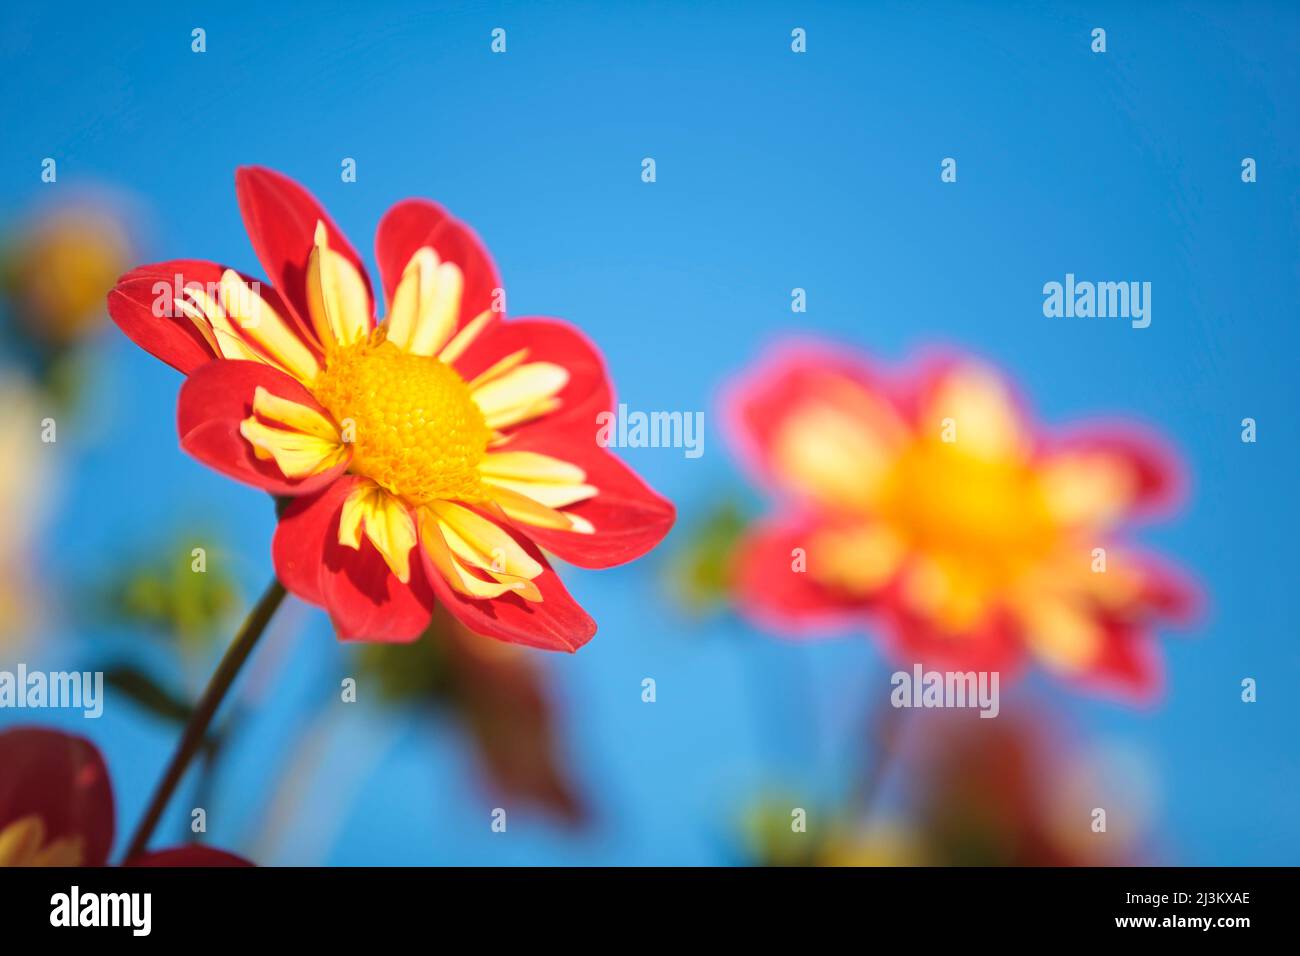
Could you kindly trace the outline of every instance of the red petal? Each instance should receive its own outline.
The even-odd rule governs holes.
[[[737,607],[766,630],[805,637],[862,627],[865,612],[872,606],[869,598],[845,593],[825,586],[805,571],[795,571],[793,550],[800,547],[806,553],[817,526],[811,519],[790,518],[783,521],[758,522],[751,527],[734,550],[732,574]]]
[[[775,490],[792,494],[795,498],[817,500],[817,488],[802,487],[799,482],[783,475],[773,452],[774,445],[788,418],[814,403],[845,408],[846,414],[886,445],[891,445],[907,426],[895,401],[894,389],[864,356],[859,356],[850,349],[812,341],[798,340],[779,344],[725,389],[721,403],[726,434],[749,472],[758,476]]]
[[[1152,555],[1143,554],[1136,558],[1140,563],[1143,580],[1141,595],[1139,601],[1148,621],[1158,618],[1180,626],[1191,625],[1204,612],[1205,596],[1197,583],[1181,570]]]
[[[522,349],[527,349],[527,362],[549,362],[563,367],[569,372],[569,380],[557,395],[561,403],[560,408],[546,416],[505,430],[519,432],[527,429],[569,427],[585,431],[594,439],[598,429],[597,414],[612,409],[614,397],[603,360],[595,345],[577,328],[560,319],[526,318],[497,323],[480,335],[454,365],[464,379],[469,382],[502,359]]]
[[[1201,614],[1204,599],[1198,586],[1182,572],[1150,555],[1132,554],[1126,559],[1134,564],[1140,576],[1140,588],[1130,605],[1099,614],[1105,637],[1101,653],[1088,670],[1074,678],[1080,685],[1141,705],[1154,703],[1163,690],[1163,667],[1153,631],[1158,624],[1190,625]]]
[[[111,318],[131,340],[151,354],[185,374],[215,357],[211,348],[191,320],[174,307],[174,290],[190,282],[199,282],[207,289],[220,280],[224,267],[214,263],[192,260],[175,260],[140,267],[121,277],[108,296],[108,310]]]
[[[317,493],[298,497],[284,509],[273,536],[272,555],[277,576],[286,589],[308,603],[323,607],[326,602],[322,581],[326,541],[331,536],[337,537],[339,513],[343,503],[357,480],[351,476],[344,476]]]
[[[1133,477],[1133,496],[1127,503],[1126,518],[1147,517],[1170,512],[1181,501],[1185,488],[1183,469],[1177,453],[1157,434],[1126,422],[1098,423],[1076,429],[1056,440],[1051,441],[1041,454],[1042,460],[1046,461],[1057,455],[1093,454],[1114,460],[1124,466]]]
[[[458,620],[475,633],[505,641],[550,650],[575,651],[590,640],[596,631],[596,624],[572,598],[543,555],[531,541],[507,527],[507,531],[532,558],[543,565],[543,573],[533,580],[544,599],[540,602],[528,602],[513,594],[490,600],[474,600],[454,591],[433,565],[421,546],[424,568],[438,599]]]
[[[955,634],[941,630],[933,620],[916,614],[900,592],[904,576],[900,574],[881,597],[881,635],[889,656],[901,664],[921,663],[926,669],[999,672],[1007,682],[1018,676],[1023,667],[1025,650],[1012,617],[999,611],[992,612],[966,632]]]
[[[256,457],[250,444],[239,431],[240,422],[250,416],[256,387],[261,386],[276,395],[310,407],[330,417],[301,384],[287,375],[259,362],[228,360],[215,360],[194,371],[181,387],[178,404],[178,427],[182,447],[201,462],[233,478],[278,495],[301,495],[313,492],[331,483],[347,469],[345,461],[324,472],[301,479],[291,479],[284,476],[273,460],[261,460]]]
[[[634,472],[607,450],[597,445],[594,435],[577,428],[568,431],[525,428],[506,446],[506,450],[535,451],[575,464],[586,472],[586,482],[600,489],[597,496],[563,509],[588,521],[595,527],[595,533],[581,533],[542,528],[519,523],[519,530],[540,545],[569,563],[586,568],[604,568],[626,563],[642,556],[662,541],[673,525],[676,514],[673,504],[652,490]]]
[[[1134,705],[1151,705],[1161,696],[1164,684],[1162,660],[1153,637],[1140,629],[1110,621],[1105,628],[1106,632],[1100,654],[1087,671],[1073,677],[1074,683],[1091,691],[1114,697]]]
[[[133,342],[185,374],[217,356],[190,319],[174,305],[175,293],[191,283],[198,283],[215,299],[219,294],[220,279],[228,267],[215,263],[197,260],[174,260],[138,267],[120,278],[108,298],[109,315]],[[274,288],[242,273],[236,273],[255,290],[260,298],[296,330],[313,352],[319,355],[321,350],[313,334],[303,329]]]
[[[303,328],[312,328],[306,295],[306,275],[318,221],[326,224],[330,248],[340,253],[354,265],[369,291],[370,286],[366,271],[359,257],[342,232],[315,199],[297,183],[280,173],[261,167],[241,167],[236,174],[236,191],[246,230],[257,255],[273,284],[288,303]],[[371,317],[373,325],[373,292],[371,292]]]
[[[485,247],[469,227],[452,217],[438,204],[424,199],[408,199],[393,206],[380,221],[376,237],[376,256],[387,303],[390,307],[403,271],[416,251],[423,246],[432,247],[441,261],[454,262],[460,269],[464,280],[457,330],[482,313],[492,309],[494,293],[501,285],[496,269]]]
[[[34,728],[15,728],[0,733],[0,831],[18,819],[35,814],[43,819],[47,841],[68,837],[80,837],[83,841],[83,866],[101,866],[105,864],[113,841],[114,811],[112,791],[107,769],[97,748],[86,739],[51,730]]]
[[[132,867],[248,867],[255,866],[252,862],[231,853],[199,844],[193,844],[186,846],[173,848],[142,854],[127,861],[122,865]]]
[[[412,555],[410,583],[404,585],[392,573],[377,550],[364,537],[359,551],[338,543],[338,519],[345,499],[359,479],[348,475],[317,494],[298,498],[287,507],[277,528],[273,544],[273,556],[278,577],[288,590],[307,601],[327,609],[340,639],[403,642],[413,640],[427,627],[435,601],[418,559]]]

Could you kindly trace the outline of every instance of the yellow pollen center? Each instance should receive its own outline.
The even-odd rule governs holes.
[[[476,501],[485,497],[478,470],[492,433],[463,379],[451,367],[436,358],[406,353],[387,341],[382,328],[359,342],[332,350],[313,386],[316,399],[329,411],[352,446],[352,472],[372,479],[390,492],[416,504],[450,499]]]
[[[828,584],[866,592],[881,586],[896,569],[905,569],[904,589],[909,602],[920,608],[948,633],[960,633],[979,622],[994,603],[1015,592],[1060,545],[1061,529],[1051,516],[1040,479],[1030,464],[1013,457],[989,458],[968,452],[956,445],[923,439],[902,450],[870,497],[861,527],[850,525],[824,533],[816,544],[827,560],[816,576]]]
[[[991,575],[1004,580],[1037,561],[1051,549],[1056,531],[1035,472],[1029,464],[1014,459],[990,459],[967,453],[957,445],[930,440],[918,441],[901,455],[884,484],[878,514],[915,549],[944,558],[978,576]]]

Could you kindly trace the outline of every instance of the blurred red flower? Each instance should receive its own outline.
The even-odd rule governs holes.
[[[277,572],[286,589],[328,610],[341,638],[411,641],[427,626],[436,599],[476,633],[548,649],[574,650],[592,637],[596,625],[568,594],[539,548],[582,567],[604,568],[638,558],[664,538],[675,510],[596,441],[596,415],[614,404],[601,356],[581,332],[560,321],[537,318],[503,321],[504,298],[494,265],[473,233],[434,203],[416,199],[399,202],[379,223],[375,249],[389,314],[377,324],[371,285],[357,254],[318,203],[292,180],[264,168],[241,168],[235,186],[247,230],[274,289],[214,263],[183,259],[140,267],[123,277],[108,298],[111,317],[133,341],[189,376],[179,396],[181,446],[216,470],[292,501],[282,515],[272,548]]]
[[[731,431],[748,464],[783,500],[778,512],[751,530],[736,549],[735,585],[740,606],[770,628],[799,632],[875,621],[882,624],[888,648],[897,659],[965,670],[1014,671],[1026,656],[1067,677],[1138,699],[1148,699],[1160,690],[1160,671],[1150,634],[1157,621],[1188,622],[1197,602],[1197,590],[1179,572],[1125,545],[1120,535],[1130,520],[1169,508],[1180,486],[1177,460],[1155,437],[1127,425],[1095,426],[1053,436],[1036,427],[1001,376],[973,359],[945,356],[890,376],[839,346],[788,345],[743,376],[725,399]]]
[[[114,802],[108,771],[96,746],[83,738],[48,729],[16,728],[0,733],[0,828],[0,866],[102,866],[107,863],[114,837]],[[249,866],[250,862],[223,851],[196,844],[140,855],[125,862],[130,866]]]

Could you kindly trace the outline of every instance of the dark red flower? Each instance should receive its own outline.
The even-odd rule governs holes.
[[[0,862],[0,866],[102,866],[107,864],[114,837],[114,801],[108,771],[97,748],[84,738],[42,728],[17,728],[0,732]],[[250,862],[223,851],[196,844],[139,855],[125,863],[131,866],[248,866]]]

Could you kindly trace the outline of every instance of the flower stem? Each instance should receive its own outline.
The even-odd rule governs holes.
[[[144,852],[158,822],[185,772],[206,738],[211,721],[238,674],[285,596],[285,590],[278,580],[273,580],[245,621],[223,657],[189,719],[166,771],[154,792],[148,808],[137,827],[123,859],[130,860]]]
[[[900,747],[904,720],[903,711],[894,707],[887,697],[871,716],[867,731],[867,738],[871,743],[867,761],[854,785],[850,804],[866,816],[875,812],[886,780],[897,759]]]

